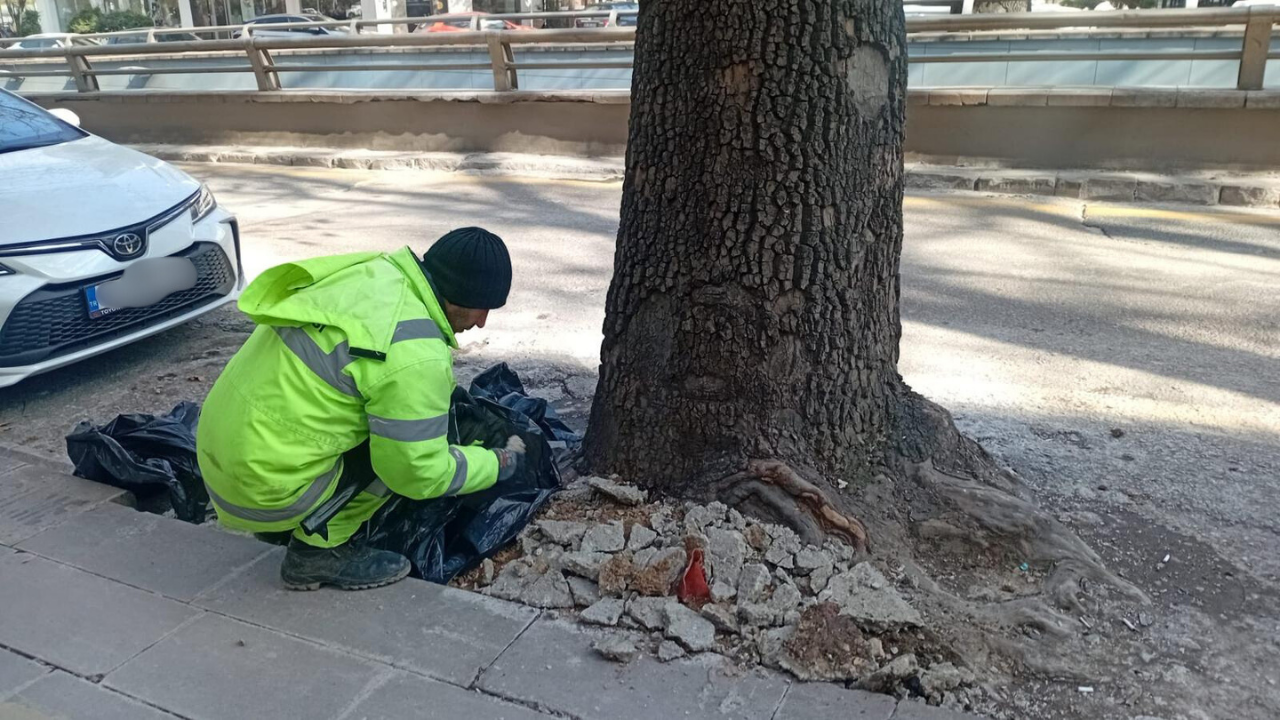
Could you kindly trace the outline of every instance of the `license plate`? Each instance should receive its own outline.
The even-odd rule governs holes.
[[[196,285],[198,274],[194,264],[187,258],[170,257],[140,260],[127,268],[121,278],[85,287],[84,291],[89,317],[97,320],[123,309],[146,307],[159,302],[173,293],[191,289]]]

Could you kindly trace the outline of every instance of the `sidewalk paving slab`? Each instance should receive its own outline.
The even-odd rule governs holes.
[[[197,606],[354,652],[461,686],[471,685],[481,669],[488,666],[539,614],[535,609],[426,582],[408,580],[383,588],[352,593],[327,588],[309,593],[285,590],[278,576],[283,549],[277,549],[241,575],[195,600]]]
[[[784,678],[767,672],[736,669],[719,656],[705,655],[663,664],[644,654],[623,665],[606,661],[589,648],[597,634],[566,622],[542,619],[535,623],[481,676],[480,687],[485,691],[585,720],[612,720],[627,717],[673,718],[677,717],[769,720],[778,707],[788,684]]]
[[[388,668],[332,649],[317,646],[272,631],[208,613],[109,674],[102,683],[109,687],[194,720],[243,720],[247,718],[306,718],[310,720],[334,720]]]
[[[142,512],[118,504],[107,504],[84,513],[19,544],[20,549],[138,587],[181,600],[187,601],[273,548],[255,539]]]
[[[897,704],[893,696],[846,689],[833,683],[807,683],[795,682],[790,688],[774,720],[888,720],[893,714]]]
[[[120,694],[62,672],[53,672],[0,704],[0,718],[19,720],[89,719],[96,720],[176,720],[177,716],[161,711]]]
[[[0,554],[0,644],[83,676],[90,676],[109,672],[200,612],[177,602],[26,553]]]
[[[0,474],[0,544],[13,545],[63,521],[74,515],[105,503],[115,501],[129,495],[125,491],[74,477],[48,466],[26,465]]]
[[[343,716],[343,720],[549,720],[554,717],[487,695],[449,685],[406,673],[398,673],[395,677],[377,689]]]
[[[15,653],[0,649],[0,699],[50,671],[47,667]],[[0,719],[5,716],[0,712]]]

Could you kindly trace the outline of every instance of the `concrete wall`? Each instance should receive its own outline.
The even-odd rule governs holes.
[[[625,153],[630,106],[628,93],[442,93],[332,92],[310,93],[132,93],[56,93],[31,97],[47,107],[64,107],[79,113],[85,128],[117,142],[351,148],[412,151],[484,151],[616,157]],[[915,90],[910,93],[906,147],[909,161],[1018,167],[1091,168],[1161,171],[1202,168],[1280,171],[1280,92],[1088,89],[1017,89]]]

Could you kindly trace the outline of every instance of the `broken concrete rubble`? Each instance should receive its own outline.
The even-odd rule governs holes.
[[[610,636],[598,640],[592,645],[592,649],[607,659],[617,662],[625,663],[631,661],[639,650],[631,639],[619,636]]]
[[[924,623],[920,614],[904,600],[900,594],[890,586],[886,578],[867,561],[857,565],[851,570],[831,578],[825,589],[818,597],[820,601],[833,603],[841,608],[841,613],[850,616],[863,623],[881,627],[890,627],[906,625],[918,626]]]
[[[540,521],[522,539],[522,547],[534,554],[507,563],[486,593],[540,607],[577,607],[580,620],[621,639],[615,644],[600,643],[600,652],[621,660],[643,651],[667,661],[691,653],[722,651],[738,659],[749,658],[807,680],[843,680],[900,693],[908,678],[936,703],[954,694],[955,688],[973,681],[964,669],[943,662],[922,670],[915,657],[893,660],[876,634],[923,626],[922,616],[879,570],[867,561],[851,566],[854,550],[832,540],[820,547],[805,545],[791,529],[755,522],[720,504],[617,510],[615,493],[598,491],[609,498],[590,522],[562,518]],[[686,570],[691,548],[701,549],[710,597],[687,607],[675,598],[677,583]],[[630,635],[637,628],[653,634],[647,639]],[[623,485],[596,479],[591,486]]]

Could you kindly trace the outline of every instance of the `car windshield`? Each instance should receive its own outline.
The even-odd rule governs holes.
[[[10,93],[0,90],[0,154],[9,152],[64,143],[84,137],[85,133],[51,115],[41,108]]]

